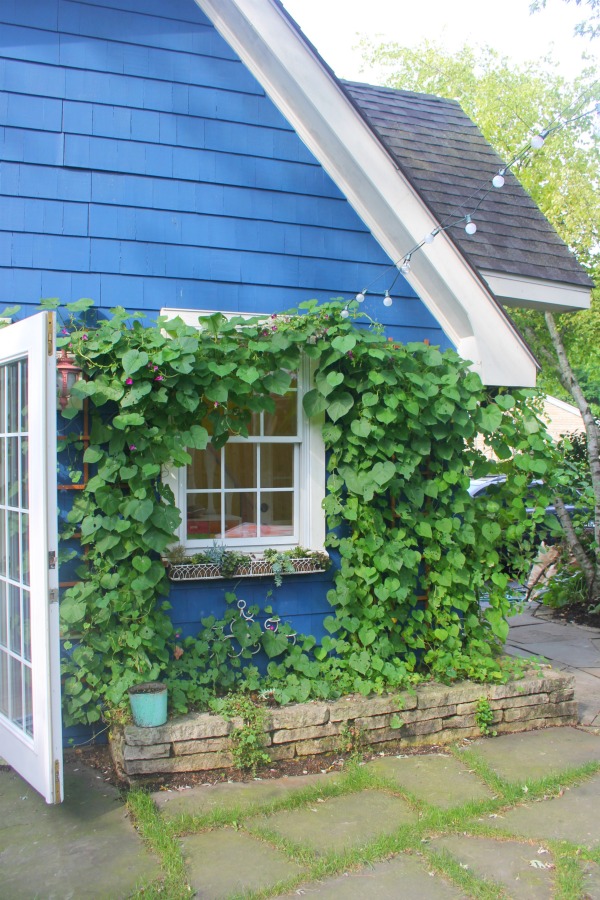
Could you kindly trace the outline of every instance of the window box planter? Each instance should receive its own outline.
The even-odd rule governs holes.
[[[223,576],[218,566],[204,563],[174,563],[166,562],[169,579],[174,582],[219,579],[226,577],[238,579],[242,578],[272,576],[276,574],[270,561],[265,559],[255,559],[248,565],[238,566],[233,573]],[[327,569],[319,559],[304,557],[290,560],[295,572],[280,571],[281,576],[289,574],[306,574],[323,572]]]

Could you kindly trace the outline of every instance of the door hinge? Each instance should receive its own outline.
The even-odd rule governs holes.
[[[49,592],[49,603],[58,603],[59,595],[59,594],[57,589],[50,589]]]
[[[56,551],[52,550],[48,552],[48,568],[52,570],[56,569]]]
[[[52,312],[49,312],[47,322],[47,353],[49,357],[54,355],[54,316]]]

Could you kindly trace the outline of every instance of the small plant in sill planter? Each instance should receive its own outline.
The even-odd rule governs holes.
[[[312,550],[299,546],[280,551],[274,548],[267,548],[259,558],[230,549],[215,542],[213,546],[193,555],[187,555],[185,547],[180,544],[173,546],[165,558],[165,562],[170,568],[170,578],[177,581],[224,577],[274,576],[276,586],[281,586],[283,574],[308,573],[327,570],[331,564],[330,558],[325,552]]]

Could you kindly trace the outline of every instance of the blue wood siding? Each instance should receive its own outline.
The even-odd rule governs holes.
[[[56,296],[66,301],[89,295],[102,309],[120,305],[152,312],[164,306],[252,311],[282,311],[307,298],[349,297],[384,272],[376,288],[382,292],[391,280],[390,262],[343,196],[235,54],[191,0],[92,0],[84,3],[77,0],[4,0],[0,7],[0,304],[22,304],[25,314],[44,296]],[[384,310],[380,298],[369,303],[368,312],[386,320],[396,337],[448,344],[438,325],[403,279],[398,279],[393,310]]]
[[[279,312],[309,298],[350,297],[380,276],[377,287],[381,294],[395,276],[391,262],[343,196],[242,63],[191,0],[1,0],[0,15],[0,306],[22,304],[21,316],[33,312],[41,297],[58,297],[64,302],[91,296],[101,310],[120,305],[152,314],[163,307]],[[380,297],[366,301],[366,311],[386,324],[394,338],[449,345],[439,326],[403,278],[397,279],[392,309],[383,308]],[[273,605],[300,630],[320,634],[330,576],[288,577],[274,595]],[[224,590],[233,584],[201,583],[173,587],[173,621],[188,633],[196,631],[201,616],[224,609]],[[264,579],[240,583],[239,595],[264,606],[269,585]]]

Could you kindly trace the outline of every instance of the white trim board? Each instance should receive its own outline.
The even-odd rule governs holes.
[[[252,73],[346,197],[391,259],[400,261],[406,252],[436,227],[437,222],[316,53],[312,50],[276,3],[266,0],[196,0],[198,5]],[[536,363],[528,347],[495,300],[487,286],[445,234],[439,234],[435,241],[414,256],[408,281],[460,353],[489,385],[528,386],[535,384]]]

